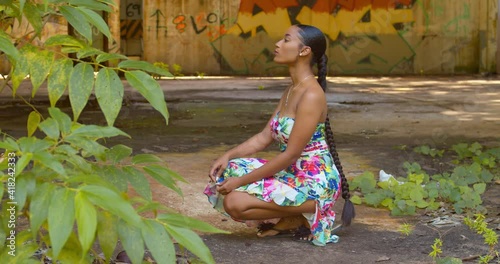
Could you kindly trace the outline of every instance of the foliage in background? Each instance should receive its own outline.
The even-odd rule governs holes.
[[[496,258],[500,260],[500,254],[497,248],[498,242],[498,235],[494,230],[487,227],[487,223],[485,221],[485,216],[481,214],[475,214],[474,219],[467,217],[464,218],[464,223],[472,230],[478,234],[483,236],[484,243],[488,245],[489,249],[488,253],[482,256],[472,256],[475,258],[479,258],[479,264],[485,264],[489,263]],[[452,264],[456,263],[459,264],[463,263],[462,259],[451,257],[447,257],[441,258],[443,242],[440,238],[436,238],[433,245],[431,246],[432,250],[429,254],[437,264]]]
[[[466,217],[464,220],[464,222],[467,226],[478,234],[482,235],[484,242],[489,248],[489,252],[485,255],[480,257],[479,263],[483,264],[488,263],[496,258],[500,261],[500,254],[497,246],[498,244],[498,235],[494,230],[487,227],[487,223],[485,221],[485,216],[481,214],[476,214],[474,219]]]
[[[184,75],[182,72],[182,66],[178,64],[173,64],[172,67],[172,73],[175,79],[175,77],[185,76]]]
[[[350,189],[358,193],[350,199],[357,204],[364,203],[371,206],[388,208],[392,215],[413,215],[420,209],[433,211],[443,207],[460,214],[465,212],[476,213],[485,213],[485,209],[482,205],[481,195],[486,190],[487,184],[500,177],[497,162],[500,158],[500,148],[494,148],[488,149],[478,143],[468,144],[463,143],[452,146],[449,151],[455,158],[449,171],[431,175],[424,171],[418,163],[405,162],[403,166],[407,173],[406,177],[392,177],[387,181],[379,182],[370,171],[354,178],[350,185]],[[437,150],[426,147],[418,147],[414,151],[437,158],[443,156],[444,150]]]
[[[408,236],[413,232],[414,226],[410,225],[412,224],[405,223],[401,225],[398,231],[402,234],[406,236]]]
[[[34,108],[27,121],[27,136],[17,139],[5,134],[0,141],[0,149],[6,149],[0,160],[0,178],[4,188],[0,188],[2,200],[2,213],[0,219],[0,259],[13,263],[40,263],[32,257],[37,249],[44,249],[44,256],[65,263],[109,262],[119,240],[133,263],[141,263],[146,246],[158,263],[174,263],[176,257],[173,239],[207,263],[214,263],[212,255],[201,239],[193,230],[205,232],[223,232],[203,222],[176,213],[153,200],[148,177],[182,195],[177,182],[186,182],[181,176],[167,168],[157,156],[145,154],[132,155],[132,149],[124,145],[105,146],[106,139],[112,137],[129,137],[126,133],[113,126],[122,106],[124,87],[119,75],[123,74],[130,85],[136,90],[168,121],[169,116],[162,89],[150,74],[173,77],[167,70],[143,61],[133,61],[122,55],[107,53],[92,47],[92,27],[111,39],[109,28],[98,12],[111,12],[114,0],[24,1],[2,1],[0,8],[0,25],[4,28],[13,27],[14,23],[28,22],[32,30],[23,36],[17,37],[12,32],[0,31],[0,51],[7,56],[12,66],[10,73],[1,83],[1,89],[10,88],[14,97],[23,98],[17,93],[21,83],[28,75],[31,83],[31,95],[35,96],[42,83],[46,82],[50,104],[47,117],[40,113]],[[79,117],[93,93],[107,122],[107,126],[85,125],[78,122]],[[43,41],[41,35],[47,21],[63,16],[80,36],[54,35]],[[72,118],[56,107],[58,101],[66,92],[69,96],[72,112]],[[9,224],[11,211],[17,220],[27,219],[28,229],[14,228]],[[13,231],[15,238],[15,257],[8,246]],[[129,183],[140,196],[130,197],[128,193]],[[118,61],[117,67],[106,67],[108,61]],[[7,188],[9,179],[15,179],[15,188]],[[13,211],[7,203],[12,199],[17,205]],[[40,45],[32,45],[33,40],[37,40]],[[101,250],[105,258],[98,256]]]

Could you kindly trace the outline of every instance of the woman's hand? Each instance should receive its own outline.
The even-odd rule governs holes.
[[[218,184],[217,185],[216,189],[220,194],[225,195],[226,195],[235,189],[241,186],[242,186],[241,178],[237,177],[238,178],[231,178],[225,179],[222,183]]]
[[[225,169],[227,168],[229,162],[229,158],[225,155],[224,155],[215,160],[214,163],[213,163],[209,172],[209,176],[212,182],[216,182],[216,178],[220,177]]]

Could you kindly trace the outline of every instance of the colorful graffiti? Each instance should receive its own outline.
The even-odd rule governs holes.
[[[274,49],[274,42],[281,37],[288,27],[295,23],[310,24],[319,28],[326,34],[330,41],[331,68],[343,72],[389,72],[402,60],[406,60],[413,56],[414,52],[399,32],[414,20],[412,8],[414,0],[320,0],[304,5],[295,0],[241,0],[240,7],[236,23],[232,26],[224,37],[215,41],[213,47],[227,47],[229,43],[235,43],[234,38],[246,38],[250,45],[239,43],[239,47],[260,47],[258,54],[246,51],[243,59],[223,50],[217,50],[231,70],[241,72],[253,72],[257,69],[268,69],[275,70],[276,66],[272,61],[272,52],[268,52]],[[258,32],[265,32],[269,40],[255,46],[255,38],[262,39]],[[270,57],[263,59],[254,59],[266,56]]]
[[[357,74],[361,73],[376,74],[407,73],[418,73],[423,71],[452,72],[457,66],[454,50],[470,48],[476,40],[471,35],[476,24],[471,21],[476,15],[473,10],[478,10],[477,6],[470,7],[477,2],[470,0],[461,0],[453,5],[448,1],[406,0],[317,0],[313,1],[285,0],[240,0],[236,15],[232,9],[234,4],[219,5],[220,9],[208,10],[192,14],[182,12],[165,17],[159,10],[150,13],[148,28],[153,34],[156,29],[156,38],[169,38],[183,36],[185,46],[177,45],[174,49],[184,50],[192,43],[201,43],[201,47],[209,45],[214,51],[209,57],[211,70],[217,63],[221,74],[251,74],[268,75],[283,74],[286,70],[273,62],[273,52],[275,43],[291,25],[299,23],[313,25],[321,29],[329,40],[328,56],[330,73]],[[430,50],[436,55],[430,58],[422,54]],[[469,60],[473,56],[463,55]],[[200,56],[208,56],[205,51]]]
[[[179,14],[172,18],[171,21],[164,16],[161,10],[155,10],[150,17],[155,19],[153,24],[156,31],[156,36],[158,39],[159,32],[163,31],[165,36],[167,36],[170,22],[179,34],[185,33],[189,25],[196,35],[199,35],[205,33],[209,41],[213,41],[223,35],[227,32],[226,28],[227,18],[223,18],[218,14],[211,12],[210,13],[202,12],[195,15],[191,15]],[[150,27],[148,31],[153,30]]]

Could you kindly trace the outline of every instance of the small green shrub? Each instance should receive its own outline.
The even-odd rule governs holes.
[[[182,72],[182,66],[178,64],[173,64],[172,67],[172,75],[173,73],[175,79],[175,77],[184,76],[184,74]]]
[[[388,208],[392,215],[413,215],[419,210],[435,210],[443,206],[460,214],[464,212],[477,213],[485,213],[486,209],[482,205],[481,195],[485,192],[488,183],[500,178],[499,171],[496,163],[500,158],[500,148],[487,149],[478,143],[470,144],[459,144],[452,146],[450,155],[455,155],[455,166],[448,171],[438,174],[429,175],[418,163],[405,162],[403,166],[407,173],[406,177],[391,178],[387,181],[379,182],[371,172],[366,172],[354,178],[350,185],[350,189],[362,194],[351,197],[352,202],[358,204],[364,203],[371,206]],[[429,148],[418,148],[420,153],[422,153],[436,157],[442,157],[444,151],[433,150]]]
[[[500,258],[500,254],[497,248],[498,242],[498,234],[492,229],[488,228],[487,224],[485,221],[485,216],[481,214],[476,214],[474,220],[468,217],[464,218],[464,222],[467,226],[478,234],[483,235],[484,243],[489,246],[489,252],[485,255],[480,257],[479,263],[484,264],[489,263],[496,258]]]

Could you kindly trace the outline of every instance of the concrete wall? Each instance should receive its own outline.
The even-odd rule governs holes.
[[[498,5],[497,0],[325,0],[307,1],[285,0],[235,0],[231,1],[199,0],[144,0],[144,51],[143,58],[151,62],[160,61],[169,64],[180,64],[185,73],[203,72],[208,74],[275,75],[287,74],[285,68],[272,62],[272,53],[275,43],[290,25],[297,23],[312,24],[323,30],[329,39],[330,74],[451,74],[489,72],[496,72],[496,24]]]
[[[497,21],[500,0],[312,0],[308,1],[286,0],[116,0],[115,12],[106,16],[114,39],[100,43],[112,52],[118,52],[151,62],[163,62],[170,65],[179,64],[186,75],[194,75],[198,72],[213,75],[243,75],[270,76],[287,75],[287,68],[273,62],[274,43],[280,39],[288,27],[296,23],[311,24],[320,28],[329,39],[329,75],[396,74],[468,74],[497,71],[497,50],[500,42],[497,38]],[[58,21],[49,22],[43,38],[55,33],[67,32],[67,25]],[[16,25],[3,30],[21,35],[25,34],[26,26]],[[4,73],[10,67],[0,56],[0,67]]]

